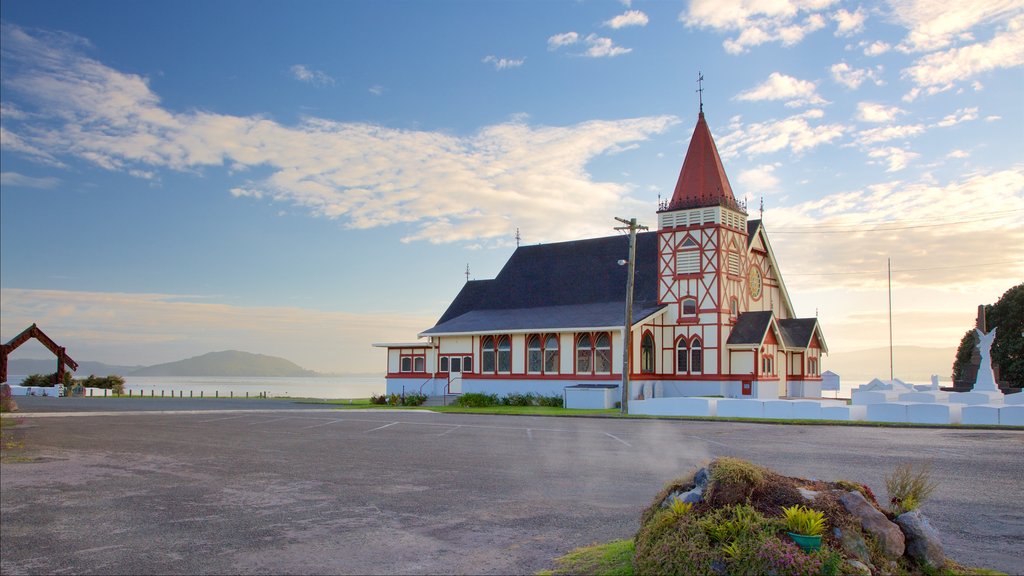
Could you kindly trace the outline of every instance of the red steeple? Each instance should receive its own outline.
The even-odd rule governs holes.
[[[717,206],[724,206],[736,211],[745,212],[741,209],[734,196],[709,128],[701,111],[689,145],[673,196],[664,211]]]

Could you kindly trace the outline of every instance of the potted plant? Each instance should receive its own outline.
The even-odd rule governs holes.
[[[812,551],[820,548],[822,535],[825,529],[825,520],[822,512],[799,505],[783,508],[785,515],[784,523],[787,529],[787,533],[799,547],[805,551]]]

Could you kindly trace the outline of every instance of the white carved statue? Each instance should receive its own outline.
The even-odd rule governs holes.
[[[996,329],[994,328],[986,334],[976,329],[976,333],[978,337],[978,347],[980,354],[980,363],[975,384],[973,390],[977,392],[993,391],[999,392],[991,365],[991,347],[996,334]]]

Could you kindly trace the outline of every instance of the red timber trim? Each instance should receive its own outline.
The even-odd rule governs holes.
[[[463,379],[468,380],[537,380],[568,381],[587,380],[604,381],[617,378],[621,379],[621,372],[617,373],[613,372],[608,374],[528,374],[524,373],[510,374],[463,374]]]

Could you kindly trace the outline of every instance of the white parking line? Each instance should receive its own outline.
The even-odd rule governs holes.
[[[609,437],[623,444],[628,447],[632,447],[632,445],[624,440],[621,439],[616,436],[606,432],[604,434]]]
[[[443,436],[450,433],[455,431],[462,427],[462,425],[457,425],[437,435],[438,436]]]
[[[293,418],[289,416],[290,417],[285,417],[268,420],[264,420],[253,423],[252,425],[259,425],[271,423],[289,419]]]
[[[240,418],[247,416],[247,414],[242,414],[244,415],[239,415],[226,417],[200,421],[200,423],[206,423]]]
[[[393,422],[382,426],[368,430],[365,432],[367,433],[383,429],[401,423],[399,422]]]
[[[341,419],[335,419],[337,420],[332,420],[309,426],[304,427],[301,429],[308,429],[323,426],[344,421]]]

